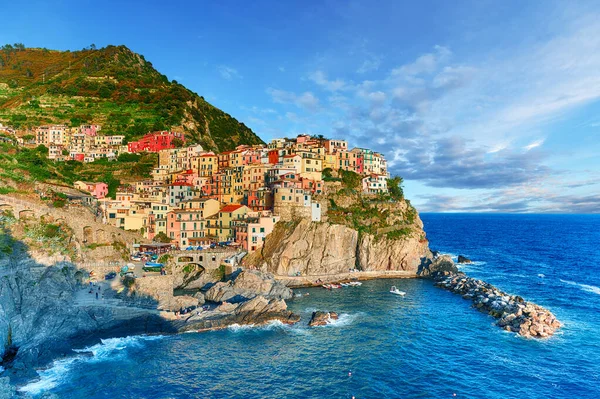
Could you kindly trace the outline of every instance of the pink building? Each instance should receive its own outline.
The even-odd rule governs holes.
[[[98,125],[81,125],[80,128],[80,133],[89,136],[96,136],[98,131],[100,130],[100,126]]]
[[[98,199],[105,198],[108,193],[108,184],[101,182],[88,182],[78,181],[73,184],[77,189],[88,192],[93,196]]]
[[[242,165],[245,165],[256,164],[260,163],[261,157],[260,153],[256,151],[252,150],[247,150],[249,151],[244,151],[242,154]]]
[[[307,191],[309,191],[314,194],[318,194],[322,193],[323,187],[323,181],[319,180],[312,180],[304,178],[301,178],[302,188]]]
[[[252,252],[262,247],[267,235],[273,231],[275,224],[279,221],[280,217],[278,216],[266,215],[262,215],[257,217],[249,217],[246,221],[235,226],[235,241],[241,244],[242,248],[247,251]]]

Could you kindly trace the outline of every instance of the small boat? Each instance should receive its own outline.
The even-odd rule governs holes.
[[[331,284],[331,288],[333,289],[337,289],[342,288],[342,285],[338,284]]]
[[[302,297],[302,294],[301,293],[297,293],[293,296],[295,297],[299,298],[297,297]]]
[[[406,293],[397,289],[396,286],[392,286],[389,292],[397,295],[404,296]]]
[[[331,285],[332,284],[323,284],[322,287],[326,289],[330,289],[332,288]]]
[[[162,271],[161,270],[164,266],[165,265],[161,263],[151,262],[146,262],[142,269],[145,271],[158,272]]]
[[[339,284],[343,287],[347,287],[351,285],[348,283],[341,283]]]
[[[352,281],[347,284],[350,286],[360,286],[363,284],[360,282],[356,281]]]

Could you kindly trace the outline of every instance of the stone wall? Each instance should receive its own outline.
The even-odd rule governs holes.
[[[17,218],[44,218],[45,221],[53,223],[63,223],[69,226],[74,232],[74,236],[79,242],[87,244],[96,243],[111,243],[115,241],[127,244],[150,242],[137,233],[123,230],[107,224],[102,224],[100,219],[95,218],[86,208],[78,205],[69,205],[65,208],[54,208],[42,203],[32,201],[32,200],[4,195],[0,195],[0,210],[7,210],[12,212]]]

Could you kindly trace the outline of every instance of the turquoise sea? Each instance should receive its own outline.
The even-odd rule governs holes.
[[[233,327],[223,331],[165,336],[141,336],[105,340],[90,348],[76,348],[94,352],[94,357],[78,355],[56,362],[22,389],[36,396],[49,392],[66,398],[352,398],[600,398],[600,216],[422,214],[431,247],[445,253],[466,255],[476,262],[463,268],[469,275],[486,280],[508,292],[518,294],[552,310],[565,326],[553,337],[546,340],[524,339],[495,327],[493,318],[472,309],[471,303],[454,294],[436,288],[427,280],[393,280],[365,282],[362,286],[330,291],[322,289],[298,290],[311,295],[289,301],[290,308],[302,315],[299,325],[285,326],[277,323],[261,327]],[[315,309],[338,311],[342,317],[332,325],[310,329],[305,325]],[[391,284],[408,293],[404,298],[388,294]]]

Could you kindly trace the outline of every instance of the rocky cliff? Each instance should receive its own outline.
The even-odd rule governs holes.
[[[292,276],[299,273],[306,276],[345,273],[352,269],[358,269],[364,271],[404,271],[415,276],[430,263],[431,255],[427,241],[423,239],[422,224],[419,219],[414,232],[399,238],[389,238],[384,234],[361,233],[352,227],[326,222],[312,222],[305,219],[297,222],[279,223],[267,238],[262,249],[248,256],[245,262],[262,270],[281,276]]]
[[[364,195],[359,185],[360,176],[349,172],[343,172],[341,176],[326,183],[321,194],[315,196],[315,200],[319,202],[322,213],[322,222],[315,222],[305,219],[295,219],[279,222],[272,233],[267,237],[262,249],[248,256],[245,260],[246,264],[274,274],[278,276],[317,276],[343,274],[355,269],[371,272],[401,272],[403,277],[417,276],[431,263],[432,257],[421,221],[417,212],[401,193],[394,194]]]

